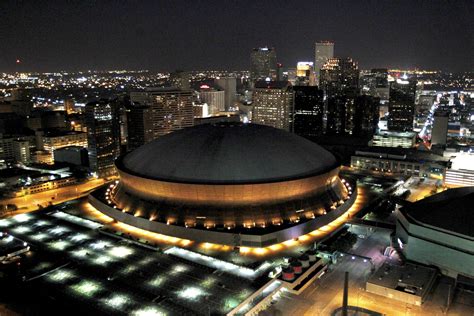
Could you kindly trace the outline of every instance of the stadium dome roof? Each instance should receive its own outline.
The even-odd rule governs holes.
[[[165,135],[147,144],[124,156],[119,164],[119,168],[129,173],[146,178],[164,181],[188,183],[216,183],[225,184],[260,183],[292,180],[324,173],[338,166],[338,162],[334,156],[320,146],[306,139],[283,130],[256,124],[225,123],[199,125]]]

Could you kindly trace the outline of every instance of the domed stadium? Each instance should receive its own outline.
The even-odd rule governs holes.
[[[352,192],[339,178],[339,162],[333,155],[318,145],[294,134],[278,129],[256,124],[221,123],[199,125],[163,136],[119,158],[115,163],[120,177],[118,183],[109,187],[105,193],[105,200],[97,208],[113,218],[131,225],[172,236],[194,240],[236,245],[266,246],[297,237],[330,222],[332,217],[347,209]]]

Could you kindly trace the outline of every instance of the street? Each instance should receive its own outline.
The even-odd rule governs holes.
[[[18,210],[8,214],[15,214],[33,211],[38,209],[38,205],[45,207],[51,202],[53,204],[59,204],[71,200],[79,198],[87,194],[92,190],[104,184],[105,183],[104,179],[93,179],[86,182],[46,191],[20,197],[6,199],[0,200],[0,204],[6,205],[9,204],[13,204],[17,206]]]

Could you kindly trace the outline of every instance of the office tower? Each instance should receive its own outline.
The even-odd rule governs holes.
[[[319,41],[315,43],[315,54],[314,69],[316,76],[316,84],[319,85],[320,83],[320,71],[324,65],[328,60],[329,59],[334,57],[334,42],[328,41]]]
[[[276,81],[283,81],[285,80],[283,76],[283,67],[282,63],[277,63],[277,68],[276,66],[277,70]]]
[[[416,85],[416,81],[410,81],[398,79],[396,81],[392,82],[390,86],[389,111],[388,129],[392,131],[412,131],[413,127],[415,102]]]
[[[28,97],[27,91],[28,90],[24,89],[16,88],[18,89],[13,89],[11,92],[12,94],[10,98],[9,97],[13,112],[21,116],[26,116],[30,115],[33,109],[33,102],[31,102],[31,99],[29,95]]]
[[[112,101],[104,100],[94,102],[88,103],[85,109],[88,143],[89,159],[91,171],[101,178],[105,178],[116,174],[114,163],[115,159],[120,155],[120,135],[119,112],[119,108],[118,104]]]
[[[350,58],[330,58],[326,63],[321,70],[320,84],[320,88],[325,91],[326,99],[326,115],[327,113],[326,130],[326,134],[342,134],[351,132],[353,116],[352,118],[355,99],[359,93],[359,72],[357,64]]]
[[[153,124],[151,112],[152,112],[149,106],[142,106],[138,104],[130,106],[127,112],[127,128],[128,132],[127,143],[127,148],[129,152],[149,142],[154,139],[153,134]]]
[[[190,90],[184,90],[172,88],[148,88],[143,91],[133,92],[130,93],[131,102],[150,107],[151,112],[150,117],[152,122],[153,140],[168,133],[188,127],[193,126],[193,92]]]
[[[273,48],[263,47],[265,48],[254,48],[251,53],[251,60],[250,77],[252,82],[260,80],[266,80],[268,77],[272,80],[276,80],[277,72],[277,65],[276,50]]]
[[[234,104],[236,99],[237,91],[237,82],[235,77],[220,77],[215,80],[215,82],[225,93],[225,109],[226,111],[233,110],[234,108]]]
[[[180,70],[175,71],[175,72],[170,74],[170,83],[171,87],[184,90],[189,90],[190,88],[190,76],[189,72],[187,72]]]
[[[225,91],[219,90],[214,89],[207,85],[201,85],[199,90],[199,94],[201,102],[207,103],[208,105],[210,115],[215,115],[221,112],[225,112]]]
[[[315,86],[293,86],[294,94],[294,134],[308,138],[323,135],[324,98],[324,92]]]
[[[379,109],[380,99],[372,96],[366,95],[362,95],[356,97],[354,104],[353,111],[348,117],[352,118],[349,129],[353,135],[358,136],[372,136],[375,132],[377,127],[379,115]]]
[[[52,129],[43,129],[35,132],[36,136],[36,146],[38,150],[43,151],[43,161],[47,163],[54,163],[54,152],[58,149],[66,147],[75,146],[86,148],[88,145],[88,137],[87,133],[79,131],[75,131]],[[49,157],[46,156],[48,153]]]
[[[15,161],[19,163],[25,164],[29,163],[31,159],[30,152],[30,145],[28,140],[25,140],[17,139],[12,141],[12,148]]]
[[[296,81],[295,85],[304,86],[314,86],[315,84],[315,80],[314,67],[313,62],[299,62],[297,63],[296,74]]]
[[[364,94],[375,97],[380,98],[381,102],[385,103],[389,100],[389,96],[390,86],[388,82],[388,69],[371,69],[373,70],[361,72],[360,79],[360,86],[361,94]]]
[[[432,129],[431,134],[431,144],[434,145],[446,145],[447,141],[448,125],[449,117],[449,113],[445,111],[436,111],[434,116],[434,120]]]
[[[294,100],[294,94],[288,82],[282,81],[273,81],[271,82],[259,81],[255,83],[255,88],[253,94],[253,107],[252,122],[277,128],[283,129],[288,131],[292,131]]]

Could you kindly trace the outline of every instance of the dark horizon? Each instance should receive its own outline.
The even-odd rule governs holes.
[[[230,1],[225,3],[214,1],[159,1],[96,1],[92,2],[74,1],[1,1],[0,6],[0,72],[44,72],[124,69],[160,71],[217,69],[215,70],[242,70],[250,68],[250,50],[254,47],[271,46],[276,48],[278,60],[285,67],[294,67],[297,61],[314,60],[314,42],[318,40],[331,40],[335,42],[335,55],[339,57],[349,56],[359,63],[360,69],[389,68],[439,70],[454,72],[472,71],[474,65],[472,55],[473,47],[472,30],[474,26],[470,14],[474,8],[473,1],[411,1],[381,2],[377,1],[335,2],[317,1],[305,4],[271,1]]]

